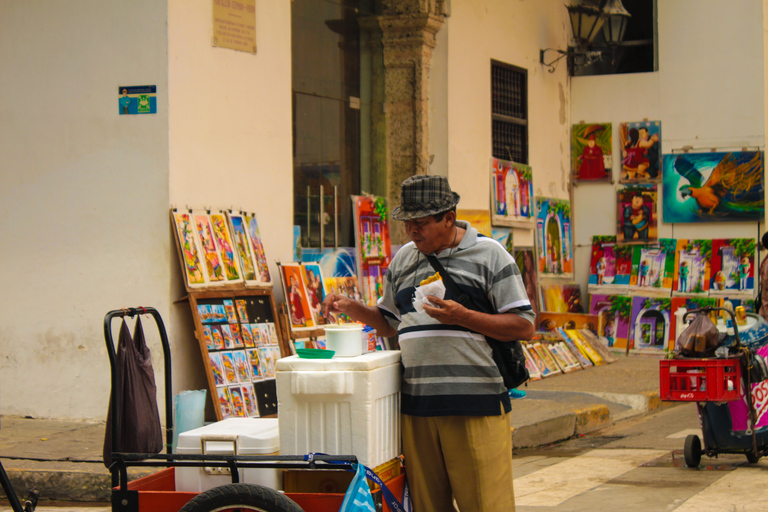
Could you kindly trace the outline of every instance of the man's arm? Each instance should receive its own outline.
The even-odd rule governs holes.
[[[471,330],[496,339],[500,341],[530,340],[534,333],[533,324],[525,318],[512,312],[497,314],[489,314],[469,309],[452,300],[445,300],[432,296],[426,296],[430,303],[434,304],[439,307],[432,307],[426,304],[424,306],[424,311],[431,317],[436,319],[442,323],[462,326]]]
[[[332,320],[331,315],[341,313],[347,315],[353,320],[361,322],[376,330],[379,336],[390,337],[395,335],[396,331],[387,321],[377,306],[368,306],[349,298],[339,295],[331,293],[326,296],[322,304],[321,309],[322,315],[326,318]]]

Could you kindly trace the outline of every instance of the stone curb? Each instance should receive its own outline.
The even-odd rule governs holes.
[[[536,422],[514,428],[512,434],[514,448],[532,448],[568,439],[575,435],[583,434],[611,426],[613,422],[609,409],[604,405],[593,405],[577,409]]]

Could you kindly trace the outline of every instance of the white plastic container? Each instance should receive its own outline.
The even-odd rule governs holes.
[[[326,348],[335,352],[334,357],[352,357],[361,355],[364,352],[363,347],[363,339],[362,335],[363,325],[356,323],[350,323],[346,324],[334,324],[325,326]]]
[[[399,351],[378,351],[353,357],[326,359],[304,359],[292,356],[277,360],[276,376],[280,437],[280,452],[284,455],[303,455],[309,453],[325,453],[335,455],[355,455],[365,465],[373,468],[400,455],[400,387],[401,369]]]
[[[178,454],[247,455],[264,455],[279,453],[279,435],[278,418],[228,418],[228,419],[179,434],[177,449]],[[176,467],[175,472],[176,491],[199,492],[233,482],[228,468],[200,467]],[[239,470],[240,482],[262,485],[277,490],[282,489],[282,471],[271,468],[244,468]]]

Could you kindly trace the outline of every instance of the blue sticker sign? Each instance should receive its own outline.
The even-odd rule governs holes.
[[[121,86],[118,88],[119,102],[119,115],[155,114],[157,112],[156,85],[147,85],[145,86]]]

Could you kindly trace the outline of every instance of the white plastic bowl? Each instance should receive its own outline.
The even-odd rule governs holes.
[[[345,357],[358,356],[362,354],[362,332],[363,328],[362,324],[352,323],[347,324],[334,324],[325,326],[326,344],[327,349],[335,351],[334,357]]]

